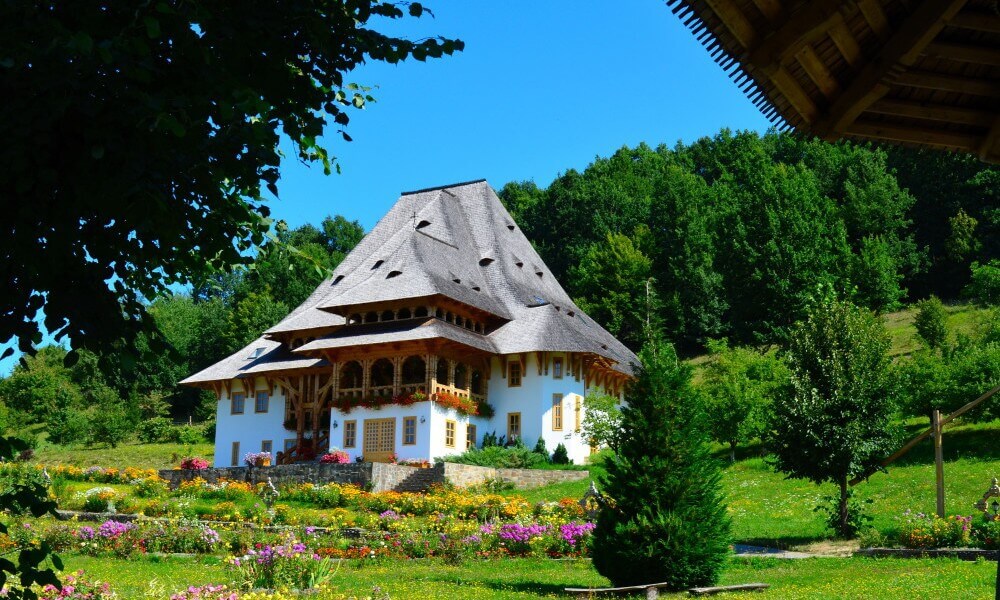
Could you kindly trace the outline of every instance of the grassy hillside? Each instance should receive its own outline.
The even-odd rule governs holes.
[[[214,454],[214,446],[208,443],[191,445],[177,444],[146,444],[130,443],[121,445],[116,448],[104,447],[89,447],[70,448],[43,443],[35,453],[36,461],[43,464],[64,464],[85,467],[94,465],[120,468],[131,466],[146,468],[165,469],[177,466],[180,459],[190,456],[198,456],[212,461]]]
[[[916,329],[913,324],[916,313],[916,308],[907,309],[887,314],[883,316],[886,326],[892,338],[892,346],[890,352],[891,356],[900,356],[909,354],[919,349],[921,344],[916,334]],[[987,314],[986,310],[970,305],[946,305],[947,319],[946,324],[951,337],[974,334]]]

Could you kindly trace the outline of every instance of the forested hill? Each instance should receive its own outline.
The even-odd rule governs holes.
[[[569,170],[543,189],[530,182],[506,184],[499,196],[550,267],[585,311],[634,348],[647,318],[660,322],[668,335],[688,354],[701,350],[709,338],[726,338],[735,343],[780,342],[785,328],[799,317],[806,300],[820,284],[830,284],[856,303],[881,312],[932,294],[948,299],[957,298],[969,280],[971,265],[1000,257],[1000,171],[968,156],[805,140],[786,134],[725,131],[688,145],[623,148],[609,158],[598,158],[582,172]]]
[[[701,353],[708,339],[727,338],[731,345],[779,342],[817,286],[828,282],[857,303],[881,312],[930,294],[955,299],[966,286],[973,264],[1000,258],[1000,171],[963,156],[890,150],[800,140],[789,135],[724,132],[689,145],[623,148],[609,158],[600,158],[582,172],[568,171],[543,190],[532,183],[509,183],[500,190],[502,200],[567,290],[592,317],[633,348],[640,346],[640,330],[647,319],[660,325],[685,356]],[[250,268],[236,271],[191,292],[157,299],[148,308],[171,351],[164,352],[144,336],[138,344],[148,350],[137,361],[129,354],[95,356],[84,351],[75,367],[63,367],[64,349],[46,348],[0,382],[0,432],[44,422],[50,441],[73,444],[101,428],[128,433],[140,422],[148,439],[158,439],[167,413],[175,419],[212,419],[216,398],[176,382],[243,347],[297,306],[364,236],[360,225],[338,216],[291,230],[279,223],[274,235],[284,244],[266,244]],[[1000,295],[1000,264],[976,269],[991,275],[994,296]]]

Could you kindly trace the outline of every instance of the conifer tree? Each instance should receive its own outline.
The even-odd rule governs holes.
[[[627,406],[622,409],[622,430],[612,443],[613,455],[606,461],[607,474],[601,482],[606,501],[600,510],[593,542],[593,565],[617,586],[664,582],[674,590],[715,583],[728,553],[730,525],[721,496],[719,464],[709,453],[709,437],[701,401],[691,383],[691,368],[679,362],[672,345],[651,340],[640,354],[642,366],[638,367],[637,379],[626,393]]]

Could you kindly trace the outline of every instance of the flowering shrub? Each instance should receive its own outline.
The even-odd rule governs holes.
[[[320,462],[326,464],[345,464],[349,463],[349,455],[345,452],[338,450],[334,450],[325,454],[320,458]]]
[[[40,591],[38,595],[39,600],[102,600],[115,598],[118,596],[112,592],[109,584],[86,578],[84,572],[81,570],[63,577],[61,590],[52,585],[45,585]]]
[[[309,549],[305,544],[290,536],[277,545],[266,545],[253,549],[246,555],[229,559],[229,563],[235,572],[240,587],[246,589],[268,588],[272,589],[281,587],[304,590],[314,588],[328,581],[333,575],[332,562]]]
[[[942,519],[934,515],[929,515],[922,513],[913,513],[908,510],[899,519],[899,524],[890,540],[904,547],[915,548],[964,547],[970,546],[972,541],[972,517],[958,516],[952,516]]]
[[[92,466],[85,469],[70,465],[52,465],[36,464],[32,466],[38,471],[46,471],[52,479],[59,478],[72,481],[99,483],[129,484],[137,480],[157,476],[157,471],[153,469],[143,469],[132,467],[121,469]],[[17,468],[19,463],[13,462],[0,463],[0,476],[5,476],[10,474]]]
[[[82,510],[90,512],[106,512],[114,506],[114,501],[119,498],[119,494],[109,487],[96,487],[76,494],[75,498],[82,501]]]
[[[170,600],[239,600],[239,596],[237,592],[231,590],[225,585],[208,585],[199,586],[190,586],[184,591],[170,595]]]
[[[271,454],[268,452],[249,452],[245,454],[243,461],[245,465],[252,467],[261,467],[270,464],[271,458]]]
[[[1000,519],[984,519],[976,522],[973,527],[973,538],[977,546],[987,549],[994,550],[1000,550]]]
[[[187,457],[182,460],[180,466],[181,469],[196,470],[207,470],[210,466],[208,461],[204,459],[196,457]]]

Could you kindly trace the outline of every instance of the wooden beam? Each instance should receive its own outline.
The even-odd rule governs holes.
[[[978,149],[978,154],[980,159],[985,162],[1000,162],[1000,149],[998,149],[998,143],[1000,143],[1000,115],[994,121],[990,129],[983,139]]]
[[[973,30],[1000,34],[1000,15],[992,13],[984,12],[963,11],[954,16],[948,24],[950,26]]]
[[[1000,97],[1000,82],[988,79],[976,79],[960,76],[939,74],[925,71],[909,71],[902,74],[893,82],[897,85],[962,93],[988,97]]]
[[[960,149],[968,151],[978,149],[980,138],[973,134],[944,130],[911,127],[892,124],[869,122],[858,122],[850,125],[841,132],[846,135],[908,143],[931,145],[945,148]]]
[[[842,13],[838,13],[831,22],[827,32],[842,55],[847,63],[853,67],[859,63],[863,56],[860,46],[850,30]]]
[[[780,93],[790,102],[792,106],[807,123],[813,123],[816,119],[819,113],[818,108],[812,100],[802,89],[797,82],[785,68],[780,68],[771,75],[771,79]]]
[[[879,38],[884,39],[888,36],[889,30],[889,24],[880,4],[879,0],[858,0],[858,6],[862,14],[869,25]]]
[[[880,461],[879,465],[883,467],[887,466],[907,453],[920,442],[933,434],[935,428],[931,427],[916,436],[909,441],[902,447],[890,456]],[[979,397],[958,409],[946,417],[942,418],[939,423],[942,428],[951,421],[974,408],[1000,391],[1000,385],[986,392]],[[858,477],[849,482],[849,485],[855,486],[873,473],[869,473]]]
[[[805,2],[782,23],[778,24],[773,33],[765,38],[749,52],[749,62],[770,77],[781,66],[786,58],[792,55],[805,44],[822,36],[828,24],[832,22],[844,7],[853,7],[853,3],[845,3],[841,0],[818,0],[811,2]]]
[[[706,4],[711,8],[722,22],[730,31],[739,43],[745,48],[749,48],[753,46],[757,38],[756,31],[746,16],[735,4],[732,0],[706,0]]]
[[[870,62],[855,76],[847,89],[834,101],[826,115],[818,121],[813,129],[814,133],[824,137],[836,137],[870,105],[888,92],[889,86],[886,81],[892,72],[912,65],[922,51],[942,29],[950,18],[960,10],[966,0],[929,0],[919,5],[879,51],[875,59]]]
[[[924,55],[928,57],[951,60],[968,63],[995,66],[1000,66],[1000,48],[993,46],[982,46],[944,42],[932,42],[924,49]]]
[[[783,10],[780,0],[753,0],[758,9],[760,10],[761,14],[771,21],[775,21],[781,14]]]
[[[906,100],[890,99],[885,98],[873,103],[866,112],[953,123],[989,127],[995,118],[993,114],[982,110]]]
[[[796,55],[796,58],[809,76],[824,95],[828,98],[835,96],[840,90],[840,86],[826,66],[816,53],[811,45],[804,45]]]
[[[932,411],[932,424],[935,452],[936,492],[936,506],[938,518],[945,519],[944,475],[943,456],[943,445],[941,415],[939,410],[936,409]]]

